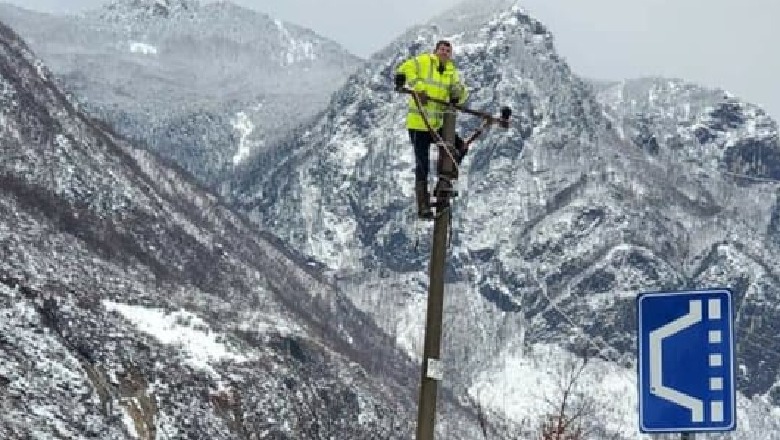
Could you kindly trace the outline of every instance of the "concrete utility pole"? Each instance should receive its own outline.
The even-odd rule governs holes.
[[[444,284],[447,244],[451,214],[450,203],[453,187],[452,180],[457,179],[457,169],[451,155],[439,146],[438,171],[439,179],[433,193],[436,198],[433,240],[429,270],[429,287],[421,383],[419,396],[418,419],[416,440],[434,440],[438,381],[442,379],[442,365],[440,359],[440,354],[443,314]],[[455,146],[455,110],[451,105],[443,115],[443,137],[449,146]]]

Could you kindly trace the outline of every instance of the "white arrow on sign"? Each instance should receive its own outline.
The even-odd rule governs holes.
[[[649,333],[649,343],[650,347],[649,354],[650,371],[649,372],[650,390],[652,394],[686,408],[690,410],[692,422],[704,422],[704,406],[702,401],[672,388],[664,386],[663,381],[662,343],[664,339],[688,328],[702,321],[702,300],[690,300],[689,305],[689,312],[685,315]]]

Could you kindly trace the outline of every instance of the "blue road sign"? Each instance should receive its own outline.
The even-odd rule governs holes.
[[[732,296],[730,289],[641,293],[637,299],[638,321],[638,369],[640,432],[697,432],[730,431],[736,428],[736,406]]]

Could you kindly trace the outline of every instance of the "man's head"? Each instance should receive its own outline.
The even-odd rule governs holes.
[[[441,40],[436,43],[434,53],[439,59],[442,64],[444,64],[451,59],[452,55],[452,46],[450,42],[446,40]]]

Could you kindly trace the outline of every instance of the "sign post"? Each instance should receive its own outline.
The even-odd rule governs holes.
[[[714,432],[735,430],[736,424],[736,401],[732,293],[725,289],[643,293],[637,297],[638,324],[638,371],[640,431],[644,433],[681,432],[683,439],[693,439],[694,432]]]

